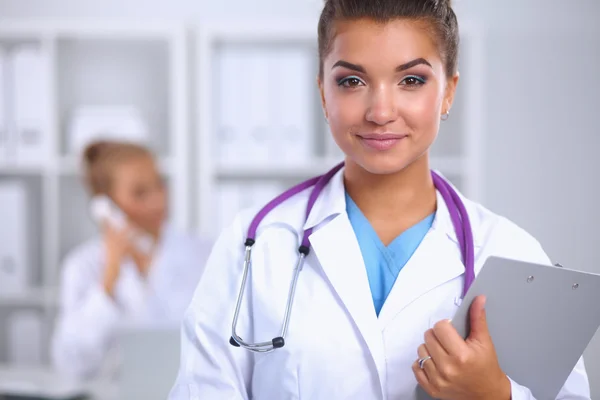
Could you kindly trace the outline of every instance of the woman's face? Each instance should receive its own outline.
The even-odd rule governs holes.
[[[115,202],[134,224],[150,233],[157,234],[166,216],[166,191],[161,177],[152,158],[144,155],[119,164],[113,171],[114,176],[111,185],[111,196]]]
[[[354,162],[370,173],[379,174],[388,174],[400,171],[425,155],[436,138],[441,116],[450,109],[459,75],[448,79],[439,51],[425,23],[399,19],[384,24],[364,19],[335,22],[335,33],[330,52],[323,61],[323,74],[319,82],[324,111],[335,141],[347,157],[347,162]]]

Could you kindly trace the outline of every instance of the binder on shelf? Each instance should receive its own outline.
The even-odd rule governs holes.
[[[300,47],[289,47],[282,50],[276,48],[270,51],[271,68],[270,89],[270,115],[275,133],[271,145],[272,160],[278,164],[292,165],[301,165],[314,156],[314,144],[316,137],[314,118],[314,91],[315,79],[313,71],[312,56],[308,48]]]
[[[229,165],[236,166],[243,162],[246,155],[242,144],[244,129],[248,122],[244,120],[246,116],[244,113],[247,109],[244,104],[243,94],[249,89],[244,85],[247,77],[240,69],[242,58],[238,50],[227,48],[222,48],[215,62],[215,70],[217,77],[214,88],[213,95],[217,109],[215,121],[214,137],[215,149],[218,155],[217,160],[218,165]]]
[[[241,133],[245,143],[246,154],[244,159],[254,165],[272,165],[274,159],[278,158],[279,149],[272,151],[271,144],[277,140],[279,133],[274,125],[275,117],[272,112],[271,103],[274,94],[272,81],[274,71],[271,52],[267,49],[250,49],[243,53],[244,61],[243,65],[247,65],[250,78],[247,87],[244,91],[244,103],[241,108],[248,111],[247,119],[249,131]]]
[[[9,96],[8,85],[7,62],[8,62],[6,50],[0,46],[0,166],[8,160],[8,148],[9,134],[8,117],[9,110],[8,108],[9,104],[8,100]]]
[[[15,293],[25,291],[29,282],[27,250],[28,236],[27,228],[29,225],[27,219],[27,212],[28,202],[26,188],[24,183],[15,181],[5,181],[0,183],[0,219],[0,262],[0,293]]]
[[[25,44],[14,47],[10,54],[10,67],[12,87],[13,119],[14,117],[13,133],[16,149],[16,159],[18,164],[25,165],[37,164],[42,161],[49,147],[48,132],[45,132],[46,123],[45,118],[46,111],[45,106],[47,98],[48,76],[46,56],[39,45]]]
[[[315,138],[314,125],[314,113],[312,64],[309,51],[302,48],[241,48],[233,46],[224,48],[219,52],[215,66],[217,76],[214,95],[218,110],[216,121],[215,138],[218,148],[218,164],[227,167],[242,167],[249,164],[257,166],[301,165],[312,156]],[[241,67],[245,73],[239,72]]]

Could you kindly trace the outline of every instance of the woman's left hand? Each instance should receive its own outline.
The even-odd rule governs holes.
[[[462,338],[448,320],[441,321],[425,333],[425,342],[418,347],[418,358],[431,357],[424,362],[421,370],[418,359],[413,365],[413,372],[420,386],[433,398],[447,400],[462,399],[511,400],[511,386],[510,381],[500,367],[492,340],[488,330],[484,306],[486,298],[479,296],[473,301],[470,310],[471,331],[466,340]]]

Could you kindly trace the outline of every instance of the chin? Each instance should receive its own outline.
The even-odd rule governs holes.
[[[162,225],[153,221],[148,223],[142,228],[149,233],[154,234],[158,233],[161,231]]]
[[[414,160],[410,160],[403,157],[379,154],[377,155],[373,155],[354,157],[351,158],[352,161],[370,174],[379,175],[389,175],[399,173],[411,165]]]

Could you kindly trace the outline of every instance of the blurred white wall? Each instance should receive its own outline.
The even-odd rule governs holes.
[[[536,236],[554,260],[566,266],[600,273],[600,249],[596,227],[600,224],[600,213],[595,203],[600,162],[597,152],[600,147],[600,137],[597,133],[597,111],[600,88],[600,28],[595,27],[600,16],[600,0],[454,0],[460,19],[476,19],[488,27],[486,69],[486,105],[485,204],[490,208],[513,219]],[[194,24],[213,18],[292,17],[316,19],[323,3],[319,0],[223,0],[219,1],[177,0],[166,1],[158,0],[0,0],[0,14],[1,18],[153,19],[175,18]],[[587,364],[595,395],[600,395],[600,339],[596,338],[587,350]]]

